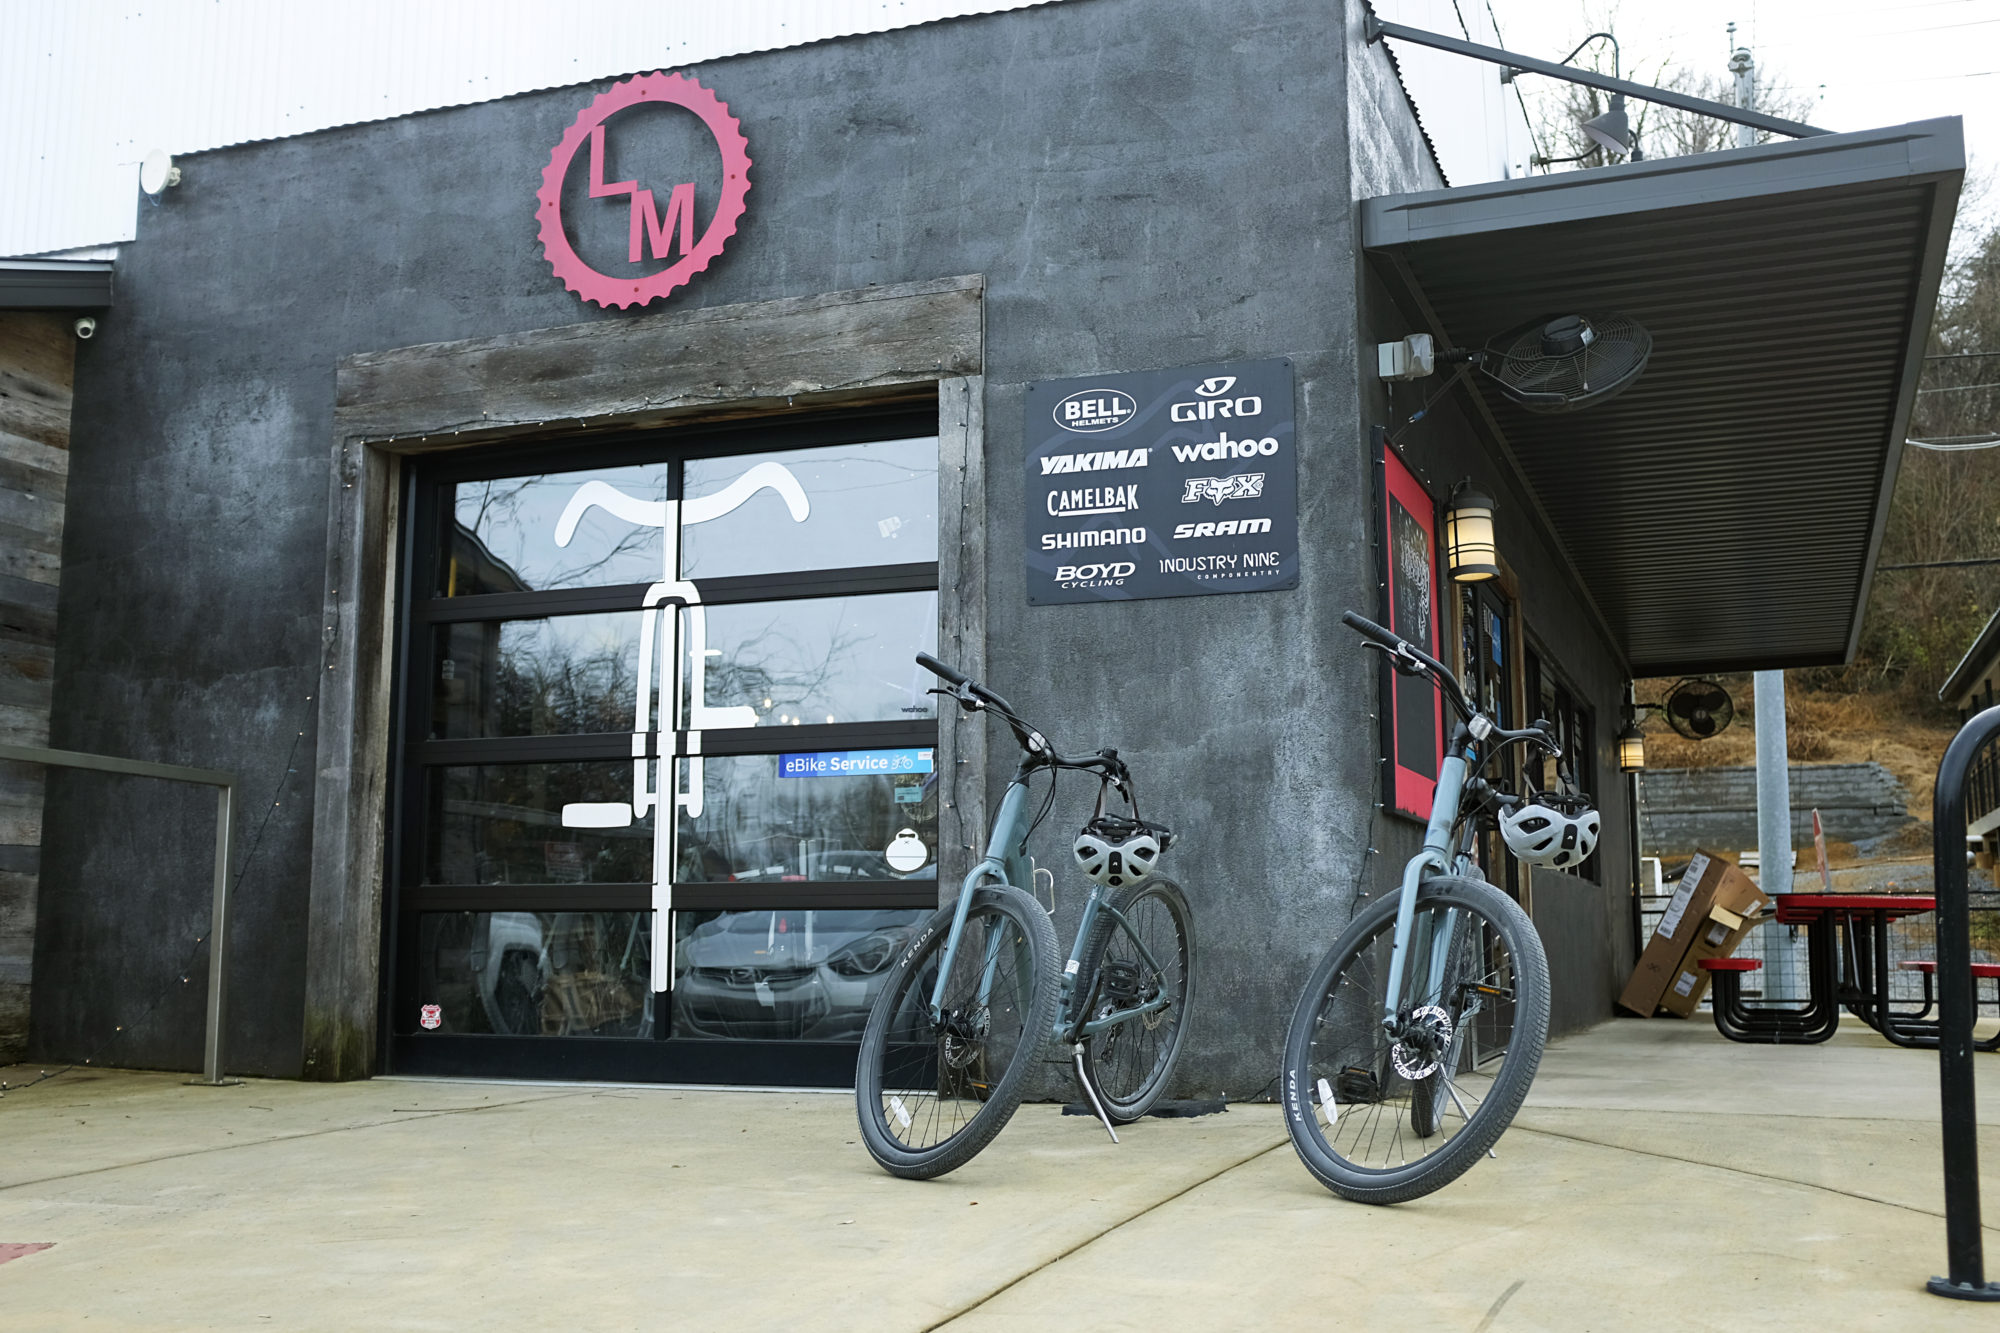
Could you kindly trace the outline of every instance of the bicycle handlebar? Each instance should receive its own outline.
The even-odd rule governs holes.
[[[1412,665],[1404,670],[1412,671],[1421,669],[1432,678],[1463,718],[1470,718],[1476,711],[1455,675],[1445,664],[1389,630],[1349,610],[1342,617],[1344,623],[1372,641],[1372,645]]]

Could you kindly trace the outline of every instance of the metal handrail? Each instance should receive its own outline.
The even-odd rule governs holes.
[[[1939,1058],[1948,1277],[1931,1276],[1926,1289],[1940,1296],[1979,1301],[2000,1301],[2000,1284],[1987,1283],[1984,1276],[1973,1047],[1976,1009],[1971,963],[1968,879],[1966,867],[1966,780],[1977,759],[2000,732],[2000,706],[1978,713],[1954,736],[1940,763],[1934,791],[1934,877],[1939,1025]]]
[[[228,900],[232,866],[232,813],[236,778],[231,773],[41,747],[0,744],[0,759],[218,787],[216,844],[210,925],[209,980],[204,1039],[203,1086],[223,1086],[221,1042],[225,987],[225,948]]]

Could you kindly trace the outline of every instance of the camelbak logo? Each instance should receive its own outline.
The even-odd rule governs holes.
[[[1147,539],[1147,530],[1142,526],[1080,531],[1082,532],[1042,534],[1041,546],[1044,551],[1105,546],[1144,545]]]
[[[1050,491],[1046,500],[1047,514],[1056,517],[1091,515],[1111,515],[1131,512],[1138,508],[1137,485]]]
[[[1150,448],[1135,449],[1049,456],[1041,460],[1042,475],[1110,470],[1149,466]]]
[[[1261,497],[1266,473],[1240,474],[1219,478],[1189,478],[1185,480],[1186,491],[1181,502],[1190,503],[1207,500],[1219,506],[1223,501]]]
[[[1136,400],[1124,392],[1108,389],[1091,389],[1070,395],[1057,404],[1053,413],[1054,421],[1065,430],[1080,433],[1094,433],[1112,429],[1132,419],[1137,409]]]
[[[1129,562],[1104,564],[1078,565],[1060,565],[1055,572],[1055,579],[1061,587],[1074,587],[1115,586],[1136,573],[1136,564]]]
[[[1176,460],[1181,462],[1214,461],[1275,455],[1279,449],[1279,441],[1274,437],[1233,440],[1224,431],[1217,440],[1190,445],[1174,445],[1173,450]]]
[[[1272,532],[1273,521],[1267,518],[1179,524],[1174,528],[1173,536],[1177,539],[1246,535]]]

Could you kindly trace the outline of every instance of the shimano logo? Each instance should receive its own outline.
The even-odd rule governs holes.
[[[1218,478],[1212,477],[1186,479],[1182,503],[1193,503],[1205,499],[1218,506],[1225,501],[1261,497],[1266,473],[1250,473]]]
[[[1065,430],[1080,433],[1094,433],[1112,429],[1132,419],[1137,412],[1137,402],[1129,395],[1113,389],[1091,389],[1070,395],[1057,404],[1053,412],[1054,421]]]
[[[1266,518],[1178,524],[1172,535],[1177,539],[1246,535],[1267,533],[1272,530],[1273,520]]]
[[[1051,491],[1046,498],[1046,509],[1049,516],[1113,515],[1135,511],[1140,506],[1137,497],[1138,485],[1131,485]]]
[[[1174,445],[1173,450],[1176,460],[1182,462],[1215,461],[1276,455],[1280,446],[1275,436],[1258,439],[1246,438],[1239,440],[1231,440],[1225,431],[1216,440],[1190,445]]]
[[[1199,399],[1193,402],[1174,403],[1170,409],[1170,419],[1176,423],[1219,418],[1238,418],[1260,415],[1263,409],[1262,399],[1257,396],[1224,397],[1236,383],[1236,377],[1215,376],[1205,379],[1196,389]]]
[[[1133,449],[1049,456],[1040,460],[1043,475],[1112,470],[1149,466],[1150,448]]]
[[[1143,544],[1147,541],[1147,530],[1142,526],[1113,528],[1066,533],[1042,534],[1041,547],[1045,551],[1092,547]]]
[[[1136,573],[1136,564],[1128,562],[1081,565],[1059,565],[1054,574],[1059,586],[1065,588],[1080,588],[1118,586]]]

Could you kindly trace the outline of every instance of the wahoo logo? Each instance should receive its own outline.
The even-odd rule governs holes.
[[[1186,490],[1181,502],[1190,503],[1207,500],[1217,505],[1229,500],[1261,497],[1266,473],[1253,473],[1222,477],[1188,478],[1185,482]]]
[[[1059,565],[1054,573],[1058,585],[1066,588],[1077,587],[1116,586],[1136,573],[1136,564],[1128,562],[1084,565]]]
[[[1054,517],[1121,514],[1138,510],[1137,485],[1125,485],[1049,492],[1045,504],[1047,513]]]
[[[1142,526],[1113,528],[1066,533],[1042,534],[1041,546],[1044,551],[1105,546],[1143,545],[1147,539],[1147,530]]]
[[[1137,402],[1130,395],[1116,390],[1099,388],[1082,391],[1067,397],[1057,404],[1053,411],[1053,420],[1063,429],[1079,433],[1094,433],[1113,429],[1131,420],[1137,412]]]
[[[1281,446],[1275,437],[1233,440],[1224,431],[1217,440],[1189,445],[1174,445],[1173,450],[1176,460],[1181,462],[1214,461],[1275,455]]]
[[[1219,418],[1246,417],[1260,415],[1263,409],[1262,398],[1254,395],[1231,398],[1224,397],[1237,382],[1234,376],[1212,376],[1205,379],[1196,387],[1198,401],[1177,403],[1170,406],[1170,419],[1176,423]]]
[[[1265,518],[1179,524],[1174,528],[1173,537],[1180,539],[1245,535],[1267,533],[1272,530],[1273,520]]]
[[[1149,466],[1150,448],[1058,455],[1054,455],[1040,460],[1043,475],[1111,470]]]

